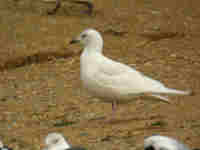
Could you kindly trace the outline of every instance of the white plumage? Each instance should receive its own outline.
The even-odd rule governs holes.
[[[5,145],[4,145],[2,141],[0,141],[0,150],[13,150],[13,149]]]
[[[144,150],[190,150],[187,146],[180,142],[172,138],[166,136],[154,135],[149,137],[144,140]]]
[[[45,139],[45,141],[46,147],[42,150],[86,150],[85,148],[81,147],[72,147],[65,139],[62,134],[58,133],[49,133]]]
[[[70,148],[71,147],[62,135],[58,133],[49,133],[45,139],[45,141],[46,147],[42,150],[65,150]]]
[[[162,96],[159,94],[174,94],[187,95],[191,93],[188,91],[183,91],[172,89],[166,87],[160,82],[152,79],[144,75],[133,68],[121,63],[117,62],[106,57],[102,54],[103,48],[103,40],[99,32],[93,29],[87,29],[80,34],[77,38],[71,41],[71,43],[81,42],[84,46],[84,49],[81,55],[80,61],[80,65],[81,73],[80,75],[83,86],[92,94],[98,97],[100,97],[107,101],[121,101],[133,99],[136,95],[137,96],[145,94],[149,96],[150,95],[165,101],[168,101],[167,97]]]
[[[3,148],[4,146],[2,141],[0,141],[0,148]]]

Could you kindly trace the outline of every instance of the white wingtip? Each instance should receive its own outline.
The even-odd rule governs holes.
[[[166,88],[164,92],[161,93],[172,94],[185,95],[193,95],[193,92],[191,91],[183,91],[174,89]]]
[[[166,103],[170,104],[170,103],[169,99],[165,96],[163,96],[155,94],[151,94],[151,96],[158,98],[160,100],[164,101]]]

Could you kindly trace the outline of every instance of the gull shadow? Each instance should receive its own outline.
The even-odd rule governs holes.
[[[164,39],[168,39],[178,37],[184,37],[185,35],[185,33],[173,32],[143,32],[145,33],[140,33],[140,35],[149,39],[152,41],[158,41]]]
[[[18,56],[11,59],[8,59],[7,61],[0,65],[0,71],[9,70],[16,69],[14,68],[22,67],[28,65],[35,64],[39,64],[50,61],[54,59],[58,59],[71,57],[75,54],[71,51],[64,52],[60,52],[54,51],[56,52],[41,52],[34,54],[33,54],[29,56]]]
[[[89,14],[87,15],[91,16],[94,10],[94,8],[93,3],[92,3],[89,1],[75,0],[76,1],[72,0],[74,1],[69,1],[67,2],[72,3],[84,6],[88,8],[86,12],[85,10],[84,13]],[[52,10],[48,10],[47,13],[49,15],[55,15],[56,13],[62,6],[61,0],[56,0],[55,2],[55,6]]]
[[[169,132],[169,129],[166,127],[152,127],[149,126],[145,127],[141,127],[134,129],[138,131],[142,131],[146,130],[151,131],[151,130],[155,132],[155,131],[158,132]]]
[[[148,120],[148,119],[136,117],[131,117],[129,118],[117,119],[108,121],[109,124],[124,124],[125,122],[125,124],[129,123],[133,121],[141,121]]]
[[[93,123],[91,122],[102,124],[106,124],[104,125],[108,124],[106,125],[113,124],[122,124],[126,123],[125,124],[129,123],[133,121],[140,121],[149,120],[149,118],[146,118],[132,117],[120,119],[122,118],[119,119],[119,118],[110,119],[104,116],[100,116],[102,117],[99,117],[87,120],[86,122],[88,122]]]

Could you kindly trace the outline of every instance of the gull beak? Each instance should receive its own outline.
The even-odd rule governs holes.
[[[70,44],[75,44],[80,42],[80,41],[76,39],[72,39],[70,42]]]

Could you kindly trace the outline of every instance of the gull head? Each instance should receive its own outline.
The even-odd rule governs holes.
[[[50,133],[50,135],[49,133],[45,139],[46,148],[43,150],[65,150],[70,148],[71,147],[62,135],[58,133]]]
[[[158,135],[155,135],[151,136],[147,138],[145,138],[144,143],[144,150],[158,150],[162,149],[169,150],[190,150],[187,146],[172,138],[165,136]]]
[[[80,35],[73,39],[70,43],[71,44],[77,43],[81,43],[84,47],[84,52],[85,50],[87,51],[91,51],[102,52],[103,44],[103,40],[100,33],[97,31],[93,29],[88,29],[84,30],[84,31],[80,33]]]

